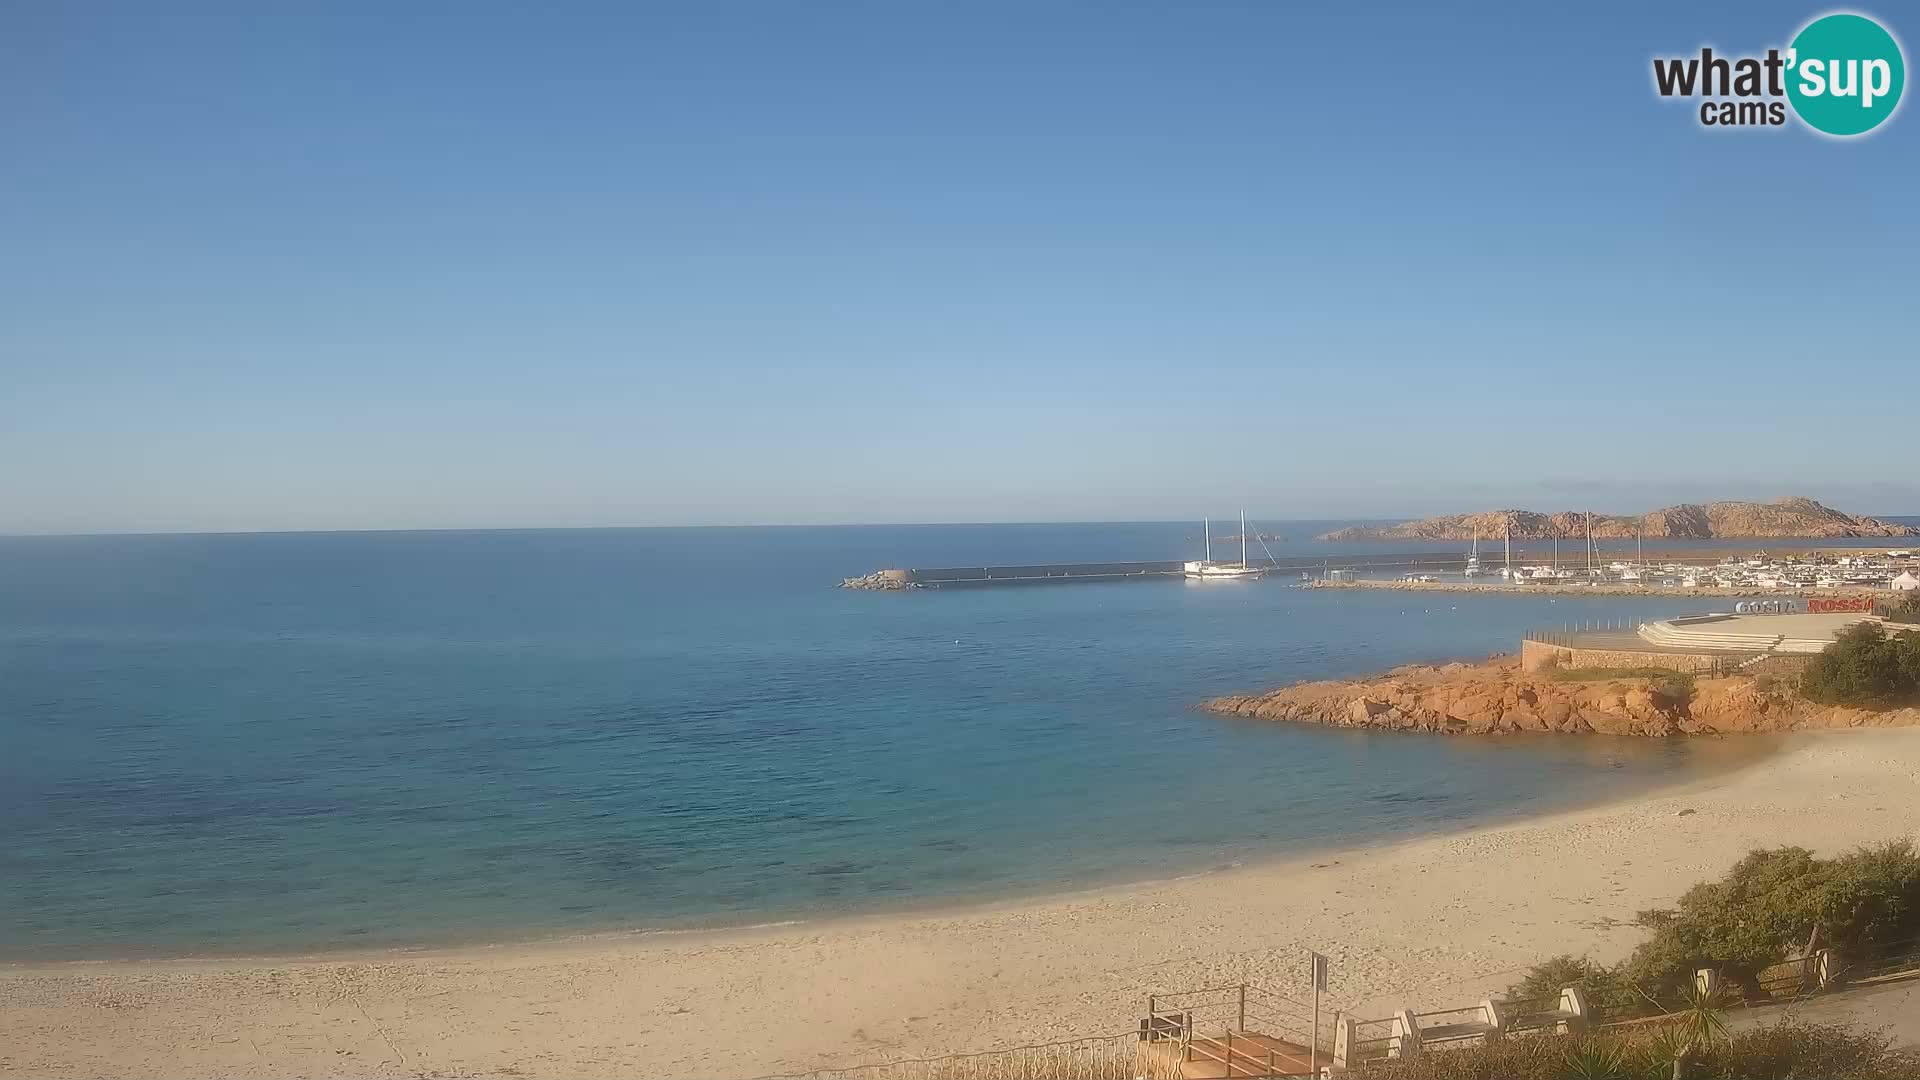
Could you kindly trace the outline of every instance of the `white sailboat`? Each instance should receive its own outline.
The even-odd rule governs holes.
[[[1644,522],[1637,531],[1636,544],[1636,558],[1633,565],[1621,570],[1619,575],[1622,581],[1637,582],[1642,580],[1644,565],[1643,543],[1644,539]]]
[[[1472,551],[1467,560],[1462,574],[1468,577],[1479,576],[1482,572],[1478,552],[1478,534],[1476,526],[1474,534]]]
[[[1238,565],[1213,562],[1211,554],[1210,519],[1203,519],[1203,534],[1205,538],[1205,558],[1201,561],[1189,561],[1184,564],[1184,573],[1187,578],[1198,580],[1243,580],[1261,577],[1265,572],[1264,568],[1251,568],[1247,556],[1247,526],[1244,510],[1241,517],[1240,541],[1242,558]]]

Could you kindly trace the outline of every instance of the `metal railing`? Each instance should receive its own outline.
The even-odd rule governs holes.
[[[1563,995],[1530,999],[1511,999],[1503,1003],[1507,1011],[1506,1024],[1502,1034],[1506,1037],[1518,1037],[1559,1034],[1574,1017],[1565,1009]]]
[[[1254,982],[1148,996],[1148,1014],[1141,1024],[1141,1040],[1174,1043],[1181,1062],[1210,1061],[1230,1078],[1307,1076],[1317,1064],[1331,1061],[1333,1044],[1332,1011],[1324,1013],[1316,1030],[1312,1005]]]
[[[1616,619],[1586,620],[1553,628],[1528,628],[1522,632],[1522,639],[1541,643],[1564,646],[1580,645],[1579,636],[1590,632],[1636,632],[1643,623],[1637,619]],[[1649,644],[1648,651],[1656,651]]]
[[[1869,984],[1920,977],[1920,938],[1910,938],[1876,946],[1869,958],[1856,961],[1845,960],[1843,954],[1841,962],[1833,965],[1829,973],[1830,983],[1841,986]]]
[[[1402,1037],[1396,1031],[1396,1020],[1391,1018],[1368,1020],[1356,1020],[1353,1024],[1353,1037],[1347,1049],[1347,1061],[1348,1065],[1400,1056]]]
[[[1481,1039],[1495,1028],[1482,1005],[1475,1005],[1414,1014],[1423,1047]]]
[[[1212,1031],[1258,1032],[1278,1036],[1303,1047],[1315,1042],[1324,1050],[1332,1040],[1332,1011],[1324,1008],[1317,1035],[1314,1031],[1313,1005],[1259,984],[1241,983],[1175,993],[1148,996],[1149,1021],[1168,1025],[1179,1016],[1190,1033],[1205,1034]]]

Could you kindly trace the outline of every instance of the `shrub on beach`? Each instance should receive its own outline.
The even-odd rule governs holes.
[[[1656,1029],[1629,1034],[1600,1034],[1577,1039],[1519,1038],[1366,1065],[1351,1074],[1358,1080],[1666,1080],[1674,1074],[1675,1043],[1669,1033]],[[1920,1075],[1920,1052],[1893,1048],[1886,1038],[1842,1026],[1789,1022],[1737,1032],[1693,1052],[1687,1076],[1747,1080],[1801,1080],[1810,1076],[1828,1080],[1907,1080]]]
[[[1767,968],[1817,948],[1833,948],[1849,962],[1865,961],[1920,939],[1920,854],[1909,841],[1859,849],[1834,859],[1819,859],[1803,848],[1791,847],[1750,852],[1721,880],[1696,884],[1681,897],[1676,908],[1641,911],[1637,922],[1652,933],[1624,963],[1613,969],[1585,958],[1559,956],[1537,965],[1506,992],[1509,999],[1534,1000],[1554,996],[1565,986],[1579,986],[1608,1020],[1643,1015],[1682,1005],[1697,969],[1711,968],[1752,995],[1761,996],[1760,975]]]
[[[1812,701],[1827,704],[1873,707],[1883,707],[1920,697],[1920,631],[1902,630],[1890,636],[1880,623],[1863,622],[1844,630],[1810,663],[1799,681],[1802,694]]]
[[[1909,841],[1859,849],[1834,859],[1817,859],[1807,849],[1791,847],[1751,852],[1720,881],[1699,883],[1681,897],[1675,909],[1644,912],[1640,921],[1654,931],[1620,970],[1623,980],[1665,1002],[1691,983],[1694,970],[1709,966],[1736,983],[1755,990],[1760,970],[1811,948],[1836,947],[1844,957],[1860,959],[1920,933],[1920,856]]]
[[[1616,969],[1595,962],[1588,958],[1563,954],[1533,966],[1520,981],[1508,987],[1504,998],[1510,1001],[1541,1001],[1558,998],[1564,988],[1577,986],[1596,1007],[1618,1009],[1618,1003],[1634,997],[1631,986],[1623,981]]]

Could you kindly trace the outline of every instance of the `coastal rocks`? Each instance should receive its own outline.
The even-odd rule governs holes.
[[[863,576],[846,578],[840,584],[839,588],[891,591],[919,588],[919,583],[915,581],[911,570],[897,569],[883,569]]]
[[[1725,501],[1704,504],[1680,504],[1637,516],[1591,515],[1591,536],[1601,539],[1706,539],[1899,537],[1920,535],[1920,529],[1873,518],[1852,516],[1805,497],[1787,497],[1768,503]],[[1522,510],[1501,510],[1482,513],[1450,515],[1386,526],[1353,527],[1324,534],[1319,539],[1334,541],[1415,539],[1436,540],[1466,540],[1475,536],[1492,539],[1510,534],[1515,539],[1581,538],[1587,535],[1588,516],[1579,510],[1548,514]]]
[[[1368,680],[1307,682],[1262,694],[1219,697],[1203,703],[1201,708],[1224,715],[1343,728],[1476,735],[1553,733],[1665,738],[1680,736],[1778,732],[1835,728],[1920,725],[1920,709],[1874,711],[1817,706],[1799,697],[1787,682],[1762,675],[1696,679],[1690,684],[1635,678],[1568,680],[1522,672],[1515,658],[1501,657],[1480,665],[1410,666]]]

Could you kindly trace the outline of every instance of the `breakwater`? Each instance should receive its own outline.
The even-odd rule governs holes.
[[[887,590],[918,588],[953,588],[1108,581],[1159,580],[1183,576],[1185,563],[1181,560],[1105,562],[887,569],[842,581],[842,587]],[[1467,553],[1413,552],[1255,558],[1248,565],[1278,574],[1306,574],[1318,577],[1334,571],[1403,571],[1458,572],[1466,566]]]

